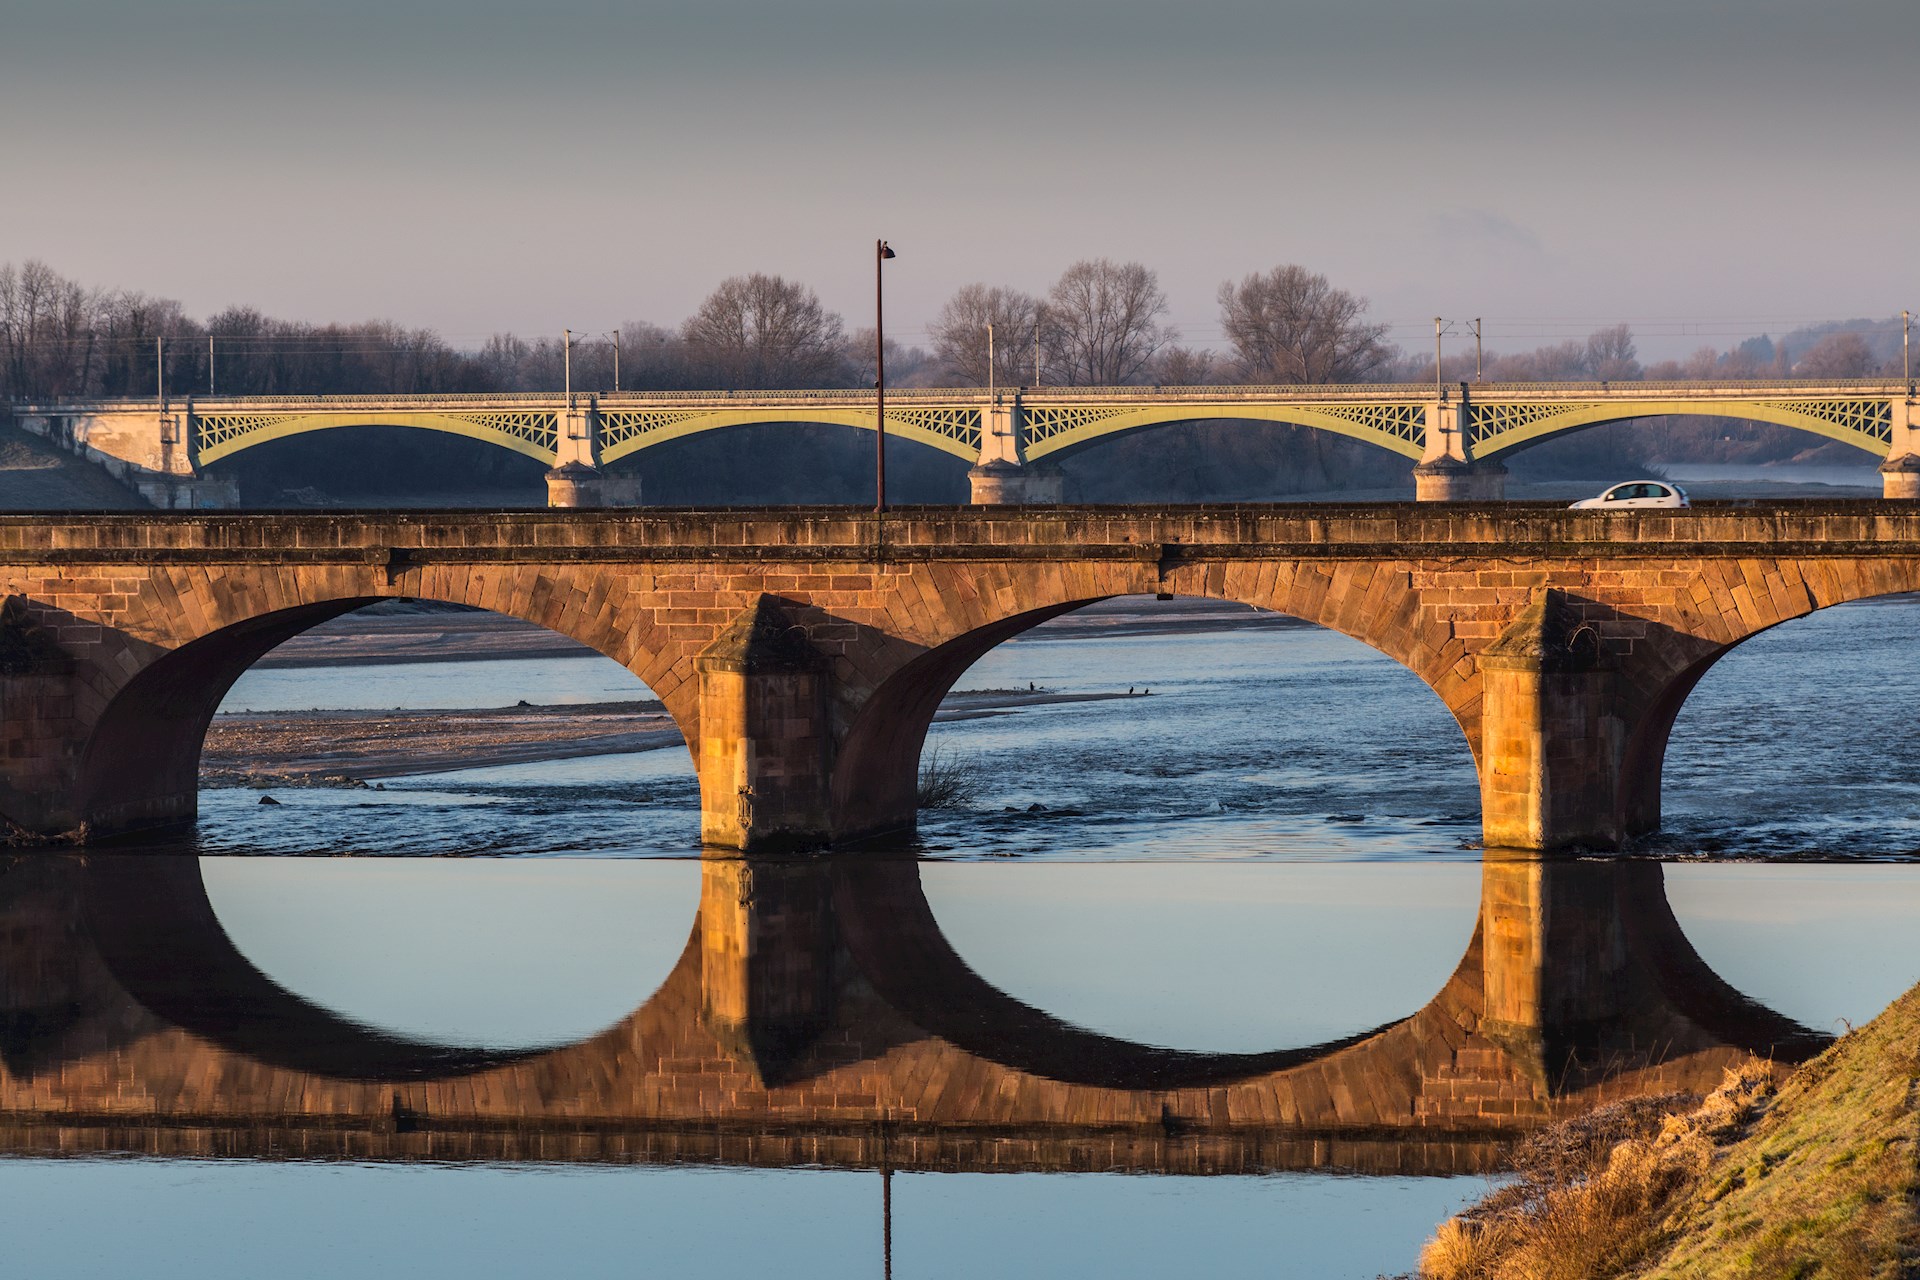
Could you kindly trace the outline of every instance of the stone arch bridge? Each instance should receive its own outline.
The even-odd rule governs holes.
[[[1606,423],[1670,415],[1702,415],[1783,425],[1849,444],[1883,459],[1887,497],[1920,497],[1920,453],[1910,439],[1915,420],[1913,387],[1881,381],[1776,383],[1591,383],[1222,387],[1045,388],[992,393],[976,390],[895,390],[888,394],[887,431],[969,462],[976,503],[1058,503],[1063,487],[1053,460],[1131,431],[1178,422],[1227,419],[1295,424],[1365,441],[1413,461],[1417,493],[1422,500],[1492,500],[1504,494],[1504,457],[1547,439]],[[870,391],[759,391],[574,395],[347,396],[80,402],[16,406],[18,423],[106,466],[162,508],[234,506],[233,486],[203,469],[251,447],[296,435],[348,426],[387,425],[443,432],[483,441],[549,464],[552,506],[622,504],[598,468],[648,448],[699,433],[752,424],[820,422],[873,430],[877,420]]]
[[[911,859],[706,859],[699,908],[686,948],[658,991],[625,1019],[574,1044],[506,1051],[426,1044],[354,1023],[275,984],[233,944],[208,901],[195,857],[16,855],[1,877],[0,1151],[12,1154],[124,1151],[168,1156],[620,1162],[676,1160],[967,1170],[1132,1170],[1231,1174],[1329,1166],[1389,1174],[1489,1170],[1503,1144],[1541,1123],[1628,1096],[1715,1088],[1726,1068],[1758,1058],[1791,1064],[1818,1052],[1827,1039],[1747,1000],[1702,963],[1672,917],[1657,862],[1488,858],[1470,942],[1452,975],[1435,974],[1436,996],[1412,1015],[1333,1043],[1260,1053],[1195,1053],[1132,1043],[1069,1025],[980,979],[941,934]]]
[[[1520,848],[1617,847],[1658,828],[1666,738],[1689,691],[1724,653],[1768,627],[1852,599],[1920,589],[1920,510],[1903,503],[1789,503],[1666,511],[1578,511],[1511,504],[1490,511],[1411,504],[1358,507],[923,508],[886,515],[830,510],[244,515],[152,514],[0,518],[0,814],[20,838],[92,839],[186,824],[196,815],[200,742],[223,695],[249,664],[299,631],[375,600],[407,596],[473,605],[546,625],[623,663],[658,694],[684,734],[699,773],[704,841],[747,850],[854,843],[911,830],[922,739],[943,695],[982,653],[1032,626],[1094,600],[1121,595],[1185,595],[1235,601],[1315,622],[1370,644],[1415,672],[1454,715],[1478,769],[1486,844]]]

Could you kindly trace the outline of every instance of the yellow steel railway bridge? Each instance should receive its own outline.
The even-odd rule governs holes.
[[[1607,423],[1674,415],[1708,416],[1786,426],[1855,446],[1882,459],[1887,497],[1920,497],[1920,453],[1910,443],[1915,401],[1911,384],[1877,381],[1495,383],[1005,389],[892,389],[887,396],[886,431],[970,463],[976,503],[1058,502],[1062,485],[1053,461],[1125,433],[1178,422],[1230,420],[1292,424],[1361,440],[1410,459],[1421,500],[1460,501],[1503,497],[1504,457],[1548,439]],[[701,433],[754,424],[805,423],[876,428],[875,398],[870,391],[817,390],[536,395],[297,396],[78,401],[14,406],[17,423],[105,466],[163,507],[228,506],[233,486],[205,469],[247,449],[291,436],[342,427],[380,425],[445,432],[494,444],[548,464],[555,505],[595,505],[608,487],[598,469],[645,449]]]

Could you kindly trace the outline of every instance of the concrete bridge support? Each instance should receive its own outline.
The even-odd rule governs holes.
[[[224,509],[239,505],[238,487],[230,480],[202,475],[193,456],[194,407],[190,400],[183,405],[149,404],[144,411],[96,412],[58,416],[42,413],[16,413],[15,421],[22,428],[102,468],[155,507],[163,510]]]
[[[1003,461],[993,461],[969,469],[970,502],[975,505],[1058,505],[1064,502],[1064,474],[1058,466],[1043,462],[1022,465]]]
[[[1915,439],[1916,416],[1915,401],[1910,389],[1909,396],[1893,399],[1890,410],[1890,432],[1888,456],[1879,468],[1883,478],[1883,496],[1890,500],[1920,500],[1920,440]]]
[[[1487,502],[1504,500],[1507,468],[1496,460],[1475,458],[1469,444],[1473,415],[1469,384],[1461,382],[1457,399],[1449,395],[1431,401],[1426,405],[1424,449],[1421,460],[1413,469],[1416,502]]]
[[[969,470],[970,502],[975,505],[1058,505],[1065,501],[1064,474],[1055,463],[1027,461],[1025,443],[1025,417],[1020,394],[1017,390],[1008,396],[997,397],[982,410],[981,452],[978,463]]]
[[[1434,462],[1417,464],[1413,470],[1416,500],[1422,502],[1482,502],[1499,501],[1505,498],[1506,467],[1498,462],[1468,462],[1454,458],[1444,457]]]

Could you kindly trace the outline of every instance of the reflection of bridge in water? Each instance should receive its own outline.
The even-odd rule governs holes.
[[[1754,1054],[1792,1063],[1818,1049],[1823,1038],[1746,1000],[1712,973],[1687,944],[1665,900],[1659,864],[1489,857],[1474,940],[1435,998],[1411,1017],[1332,1044],[1254,1054],[1191,1053],[1129,1043],[1070,1026],[988,985],[948,946],[921,891],[917,863],[901,860],[707,860],[697,923],[679,962],[653,997],[622,1021],[581,1043],[500,1053],[419,1043],[361,1026],[276,986],[232,945],[213,912],[193,858],[19,857],[0,879],[0,1150],[10,1152],[595,1162],[688,1160],[969,1170],[1140,1170],[1205,1173],[1336,1166],[1374,1172],[1450,1172],[1489,1167],[1503,1142],[1539,1123],[1624,1096],[1714,1087],[1724,1067]],[[1248,990],[1284,987],[1285,975],[1235,975]]]

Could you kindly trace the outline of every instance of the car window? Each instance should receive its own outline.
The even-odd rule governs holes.
[[[1650,484],[1643,487],[1647,490],[1644,496],[1655,498],[1663,498],[1669,496],[1669,491],[1665,486],[1654,484]]]
[[[1612,501],[1625,499],[1631,496],[1628,491],[1634,487],[1630,485],[1619,485],[1605,492],[1602,496],[1602,501]]]

